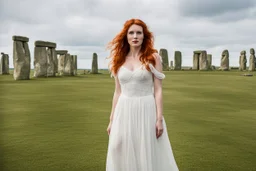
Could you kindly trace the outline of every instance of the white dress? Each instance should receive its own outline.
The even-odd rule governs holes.
[[[154,74],[156,78],[154,79],[164,79],[165,75],[159,72],[150,64],[151,73],[142,66],[133,71],[132,71],[122,66],[119,70],[117,76],[121,86],[121,95],[120,95],[115,108],[114,115],[109,140],[106,164],[106,171],[179,171],[174,157],[168,135],[165,121],[163,119],[163,125],[164,131],[160,138],[156,139],[156,106],[153,89],[154,86],[152,74]]]

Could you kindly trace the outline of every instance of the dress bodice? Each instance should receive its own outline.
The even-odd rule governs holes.
[[[149,64],[149,65],[151,72],[146,69],[144,65],[142,65],[138,68],[133,71],[132,71],[128,69],[123,66],[121,66],[117,74],[118,79],[121,87],[121,93],[126,96],[131,97],[145,96],[153,94],[153,78],[154,74],[157,79],[164,79],[165,75],[154,68],[152,64]]]

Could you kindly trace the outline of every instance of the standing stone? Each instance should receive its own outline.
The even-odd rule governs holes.
[[[67,50],[56,50],[56,54],[59,55],[58,62],[58,69],[57,69],[60,76],[64,75],[64,70],[66,58],[66,56],[68,52]]]
[[[192,70],[208,70],[207,52],[204,50],[197,50],[193,52],[193,65]]]
[[[210,71],[212,68],[212,54],[207,54],[207,58],[208,68]]]
[[[56,43],[44,41],[37,40],[39,41],[35,41],[34,56],[34,77],[44,77],[55,76],[57,68],[56,69],[57,65],[56,63],[57,59],[56,59],[57,57],[55,53]]]
[[[68,53],[67,52],[66,56],[64,64],[65,64],[64,67],[64,75],[69,76],[73,75],[73,63],[71,55]]]
[[[66,55],[65,54],[61,54],[58,59],[58,71],[59,75],[62,75],[60,76],[64,75],[64,69],[65,63],[66,59],[65,61]]]
[[[182,55],[180,51],[175,51],[174,54],[174,70],[181,70],[182,68]]]
[[[54,69],[54,73],[58,73],[58,62],[56,50],[55,48],[51,48],[51,52],[53,59]]]
[[[47,51],[45,47],[35,47],[34,50],[34,77],[43,77],[47,76]]]
[[[242,71],[246,70],[247,59],[246,58],[246,51],[244,50],[240,52],[239,63],[239,70]]]
[[[97,74],[98,72],[98,63],[97,58],[98,58],[96,53],[93,53],[92,64],[91,74]]]
[[[77,55],[71,55],[72,57],[73,65],[72,63],[73,67],[73,75],[77,75]]]
[[[255,51],[252,47],[250,50],[250,54],[249,67],[249,71],[255,71],[256,66],[256,62]]]
[[[162,57],[162,70],[164,71],[168,71],[169,69],[168,51],[165,49],[160,49],[159,55]]]
[[[194,51],[193,58],[193,65],[192,69],[195,70],[199,70],[199,58],[201,51],[200,52],[198,51]]]
[[[173,70],[174,68],[174,66],[173,61],[170,61],[170,70]]]
[[[208,70],[207,56],[207,52],[205,51],[201,51],[201,52],[199,56],[199,70],[203,71]]]
[[[9,55],[7,54],[1,53],[0,68],[0,74],[3,75],[5,74],[6,75],[10,74],[9,73]]]
[[[47,76],[55,76],[55,72],[56,74],[55,69],[54,67],[55,67],[52,51],[53,51],[52,48],[47,48]]]
[[[28,45],[29,38],[20,36],[13,36],[12,38],[14,42],[13,43],[13,63],[14,69],[13,74],[14,80],[29,80],[30,78],[30,62],[31,62],[29,46]]]
[[[222,53],[220,66],[219,70],[225,71],[229,71],[229,52],[226,48]]]

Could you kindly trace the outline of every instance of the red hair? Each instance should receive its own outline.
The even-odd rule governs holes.
[[[128,29],[134,24],[141,26],[143,29],[144,38],[141,47],[141,53],[140,60],[143,64],[147,64],[146,65],[147,70],[150,70],[149,65],[148,67],[147,63],[151,63],[155,66],[155,60],[153,56],[153,54],[157,52],[157,50],[153,48],[154,44],[154,38],[152,32],[149,31],[147,26],[142,20],[138,19],[131,19],[127,21],[126,21],[123,28],[119,34],[117,34],[115,38],[110,42],[109,43],[107,48],[111,50],[111,54],[109,58],[112,58],[110,62],[111,67],[110,69],[113,74],[116,75],[118,70],[122,65],[125,61],[125,57],[126,57],[130,49],[130,45],[128,44],[127,35]]]

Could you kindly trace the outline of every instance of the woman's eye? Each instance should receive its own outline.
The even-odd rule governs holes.
[[[132,32],[129,32],[129,34],[133,34],[135,32],[130,31]]]

